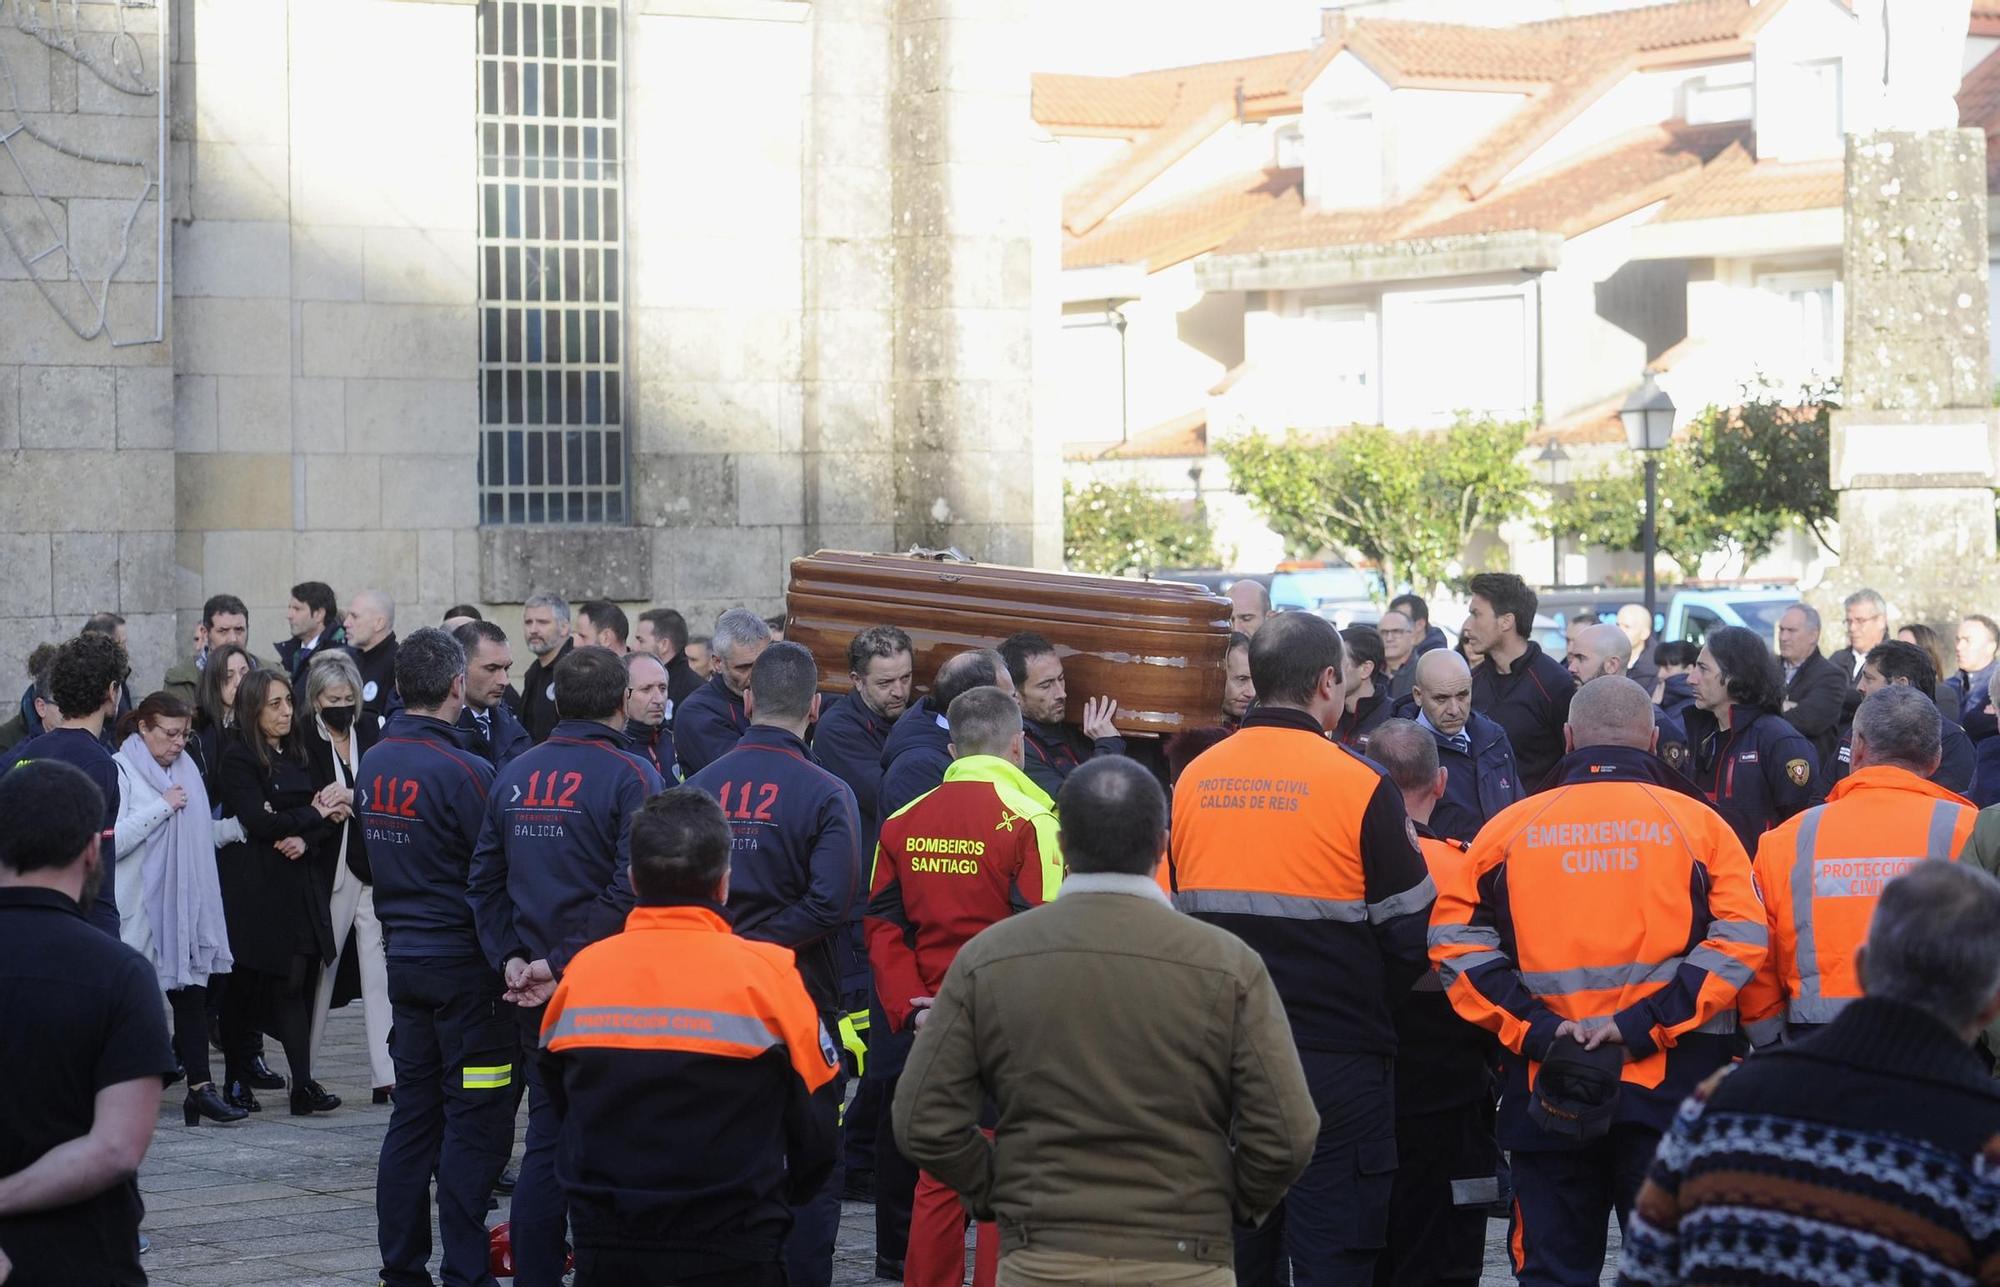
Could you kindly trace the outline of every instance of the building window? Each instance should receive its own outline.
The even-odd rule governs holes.
[[[480,510],[482,524],[619,524],[628,519],[623,244],[621,93],[622,30],[618,0],[481,0],[478,27],[479,268]]]
[[[1691,124],[1707,124],[1752,119],[1755,107],[1753,69],[1749,61],[1716,68],[1686,83],[1683,116]]]
[[[1766,275],[1757,283],[1769,301],[1769,369],[1774,375],[1793,380],[1838,375],[1842,362],[1842,297],[1839,283],[1828,273],[1787,273]]]
[[[1292,123],[1277,129],[1274,138],[1274,167],[1280,169],[1302,168],[1305,163],[1305,145],[1303,129],[1298,123]]]
[[[1319,393],[1325,400],[1323,418],[1319,422],[1331,426],[1378,422],[1379,412],[1375,373],[1378,359],[1376,318],[1366,307],[1308,307],[1304,314],[1313,324],[1312,342],[1307,352],[1300,354],[1302,369],[1319,371]]]

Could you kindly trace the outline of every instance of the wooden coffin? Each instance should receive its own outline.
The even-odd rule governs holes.
[[[1049,638],[1064,660],[1068,719],[1079,721],[1087,698],[1110,695],[1120,703],[1116,723],[1125,732],[1165,734],[1218,722],[1230,616],[1230,603],[1196,585],[1075,574],[909,556],[823,551],[791,562],[786,637],[811,649],[820,669],[823,690],[831,694],[849,690],[847,649],[854,635],[875,624],[900,626],[912,637],[917,692],[928,692],[939,664],[967,648],[991,647],[1018,630],[1033,630]]]

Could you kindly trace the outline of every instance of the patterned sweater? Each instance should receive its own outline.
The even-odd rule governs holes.
[[[1814,1287],[1943,1287],[2000,1283],[2000,1091],[1958,1036],[1923,1011],[1891,1001],[1863,998],[1810,1038],[1714,1076],[1685,1104],[1659,1149],[1627,1230],[1619,1282],[1634,1287],[1810,1285]]]

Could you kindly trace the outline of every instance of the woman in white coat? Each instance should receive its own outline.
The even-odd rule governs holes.
[[[202,1118],[223,1123],[241,1120],[248,1113],[223,1101],[209,1073],[205,993],[211,977],[228,974],[232,966],[215,860],[216,830],[199,767],[185,752],[193,713],[183,701],[165,692],[155,692],[131,711],[119,725],[120,745],[113,758],[119,775],[120,803],[115,828],[116,868],[122,940],[150,960],[172,1009],[174,1047],[189,1086],[183,1107],[187,1126]]]

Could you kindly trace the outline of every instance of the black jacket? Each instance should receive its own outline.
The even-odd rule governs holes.
[[[878,809],[882,818],[888,818],[924,794],[938,787],[951,760],[949,731],[941,712],[937,711],[929,696],[919,698],[896,722],[885,740],[881,760],[883,770]]]
[[[1842,715],[1848,686],[1838,667],[1815,650],[1797,669],[1787,685],[1785,719],[1812,744],[1820,766],[1830,764],[1841,740]]]
[[[732,749],[750,725],[742,696],[730,690],[721,675],[717,674],[694,692],[676,711],[674,733],[675,747],[683,772],[691,776]]]
[[[1395,714],[1395,703],[1385,692],[1386,684],[1378,684],[1372,688],[1371,693],[1358,701],[1353,712],[1344,712],[1334,730],[1335,740],[1365,755],[1367,751],[1368,735]]]
[[[812,734],[812,754],[822,766],[846,783],[855,796],[861,824],[863,861],[871,861],[881,820],[879,808],[884,769],[882,756],[893,722],[870,708],[857,691],[851,690],[824,708]]]
[[[1935,784],[1969,798],[1974,795],[1977,775],[1977,750],[1955,720],[1941,713],[1941,757],[1939,769],[1927,779]],[[1824,790],[1828,791],[1851,772],[1851,728],[1843,731],[1832,761],[1823,768]]]
[[[1823,798],[1819,771],[1811,745],[1781,716],[1738,705],[1732,709],[1732,728],[1723,732],[1713,713],[1691,706],[1682,714],[1689,738],[1688,777],[1731,826],[1749,853],[1755,854],[1759,836]]]
[[[471,856],[483,823],[494,767],[464,747],[456,730],[438,720],[404,712],[392,718],[380,741],[363,755],[358,805],[373,870],[374,908],[384,928],[387,957],[400,960],[483,960],[467,890]]]
[[[355,659],[363,680],[362,692],[356,696],[372,720],[363,722],[372,723],[371,734],[378,734],[390,715],[401,708],[395,677],[394,663],[399,644],[393,631],[371,649],[365,651],[352,647],[348,649]]]
[[[624,731],[632,749],[646,758],[665,783],[674,783],[679,780],[675,772],[676,752],[670,728],[667,724],[651,725],[628,719]]]
[[[1429,824],[1434,834],[1445,839],[1471,842],[1488,820],[1528,794],[1506,735],[1497,723],[1473,711],[1463,730],[1469,741],[1469,750],[1459,751],[1442,733],[1419,719],[1420,709],[1414,699],[1408,699],[1397,710],[1398,717],[1418,722],[1434,739],[1440,764],[1447,772],[1447,793],[1435,806]]]
[[[533,741],[538,744],[548,737],[559,720],[555,699],[554,672],[556,665],[574,649],[574,639],[566,639],[557,650],[545,658],[539,658],[524,672],[519,720]]]
[[[1023,719],[1024,747],[1023,768],[1027,775],[1053,799],[1070,773],[1087,759],[1125,754],[1126,744],[1122,737],[1114,736],[1093,740],[1086,737],[1079,728],[1064,723],[1047,723]]]
[[[304,720],[302,734],[315,791],[335,782],[334,752],[331,743],[321,737],[314,721],[309,717]],[[357,766],[354,786],[358,809],[346,824],[346,862],[350,871],[365,882],[373,881],[358,803],[363,783]],[[356,740],[356,765],[379,738],[380,734],[375,725],[363,715],[357,715],[352,735]],[[329,860],[336,858],[340,849],[339,827],[334,827],[326,841]]]
[[[1474,709],[1499,724],[1506,733],[1527,792],[1532,793],[1546,788],[1565,751],[1563,729],[1575,687],[1574,679],[1562,664],[1545,654],[1539,644],[1530,640],[1510,671],[1502,674],[1492,656],[1485,657],[1472,673],[1472,700]]]
[[[680,704],[705,682],[704,678],[695,672],[683,653],[677,655],[664,665],[667,673],[670,706],[668,712],[668,724],[672,723]]]
[[[273,755],[270,769],[261,766],[254,751],[239,737],[225,736],[217,776],[222,813],[240,820],[249,838],[224,847],[216,857],[231,948],[237,968],[284,977],[291,972],[295,957],[306,955],[331,963],[339,946],[333,940],[329,903],[334,865],[326,843],[337,831],[310,803],[318,790],[305,756]],[[274,848],[276,842],[295,835],[307,843],[306,857],[288,860]]]
[[[503,700],[487,712],[490,734],[482,730],[473,710],[469,705],[463,708],[456,727],[465,748],[486,761],[496,771],[503,769],[517,757],[536,744],[507,703]]]
[[[307,673],[311,658],[324,650],[346,647],[344,628],[334,623],[328,623],[308,652],[299,639],[291,638],[277,642],[274,647],[279,664],[291,680],[293,686],[295,710],[304,710]]]

